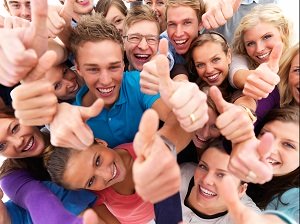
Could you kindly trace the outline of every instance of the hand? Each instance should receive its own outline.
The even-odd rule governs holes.
[[[11,220],[9,214],[5,205],[2,200],[3,196],[3,192],[1,188],[0,189],[0,223],[4,223],[9,224],[11,223]]]
[[[238,194],[237,189],[232,179],[228,174],[221,179],[218,179],[216,182],[217,191],[219,195],[224,201],[227,206],[230,216],[232,219],[233,223],[246,224],[260,223],[269,224],[277,223],[280,224],[285,223],[279,218],[273,215],[269,215],[258,213],[254,211],[250,208],[245,206],[240,200]]]
[[[280,78],[277,73],[279,69],[279,62],[282,54],[283,44],[280,43],[274,47],[269,57],[269,61],[265,63],[260,64],[258,68],[255,69],[253,73],[248,76],[245,83],[243,91],[243,95],[244,94],[253,98],[257,100],[268,97],[269,93],[271,93],[280,80]]]
[[[151,61],[148,62],[143,65],[143,69],[140,73],[140,81],[141,91],[146,94],[152,95],[160,93],[159,92],[159,81],[158,70],[156,64],[156,60],[157,56],[154,56]],[[164,38],[160,40],[159,45],[159,54],[162,54],[167,56],[168,50],[168,40]]]
[[[49,51],[44,54],[39,60],[38,65],[34,69],[25,79],[29,81],[23,83],[15,88],[11,91],[12,105],[15,110],[15,115],[19,120],[22,125],[33,126],[40,126],[48,124],[52,121],[55,114],[57,110],[57,103],[58,103],[53,84],[52,84],[51,80],[56,78],[54,76],[42,78],[47,71],[51,68],[54,63],[56,59],[56,53]]]
[[[46,24],[47,14],[47,0],[31,0],[31,9],[32,21],[29,27],[24,28],[12,29],[0,29],[0,59],[0,83],[6,86],[13,86],[18,83],[28,74],[30,70],[35,67],[38,62],[38,57],[44,54],[48,47],[48,41]]]
[[[240,0],[216,0],[212,1],[210,0],[206,0],[205,3],[205,7],[206,11],[202,16],[202,22],[203,26],[207,29],[215,29],[225,24],[227,20],[231,18],[232,17],[234,12],[238,9],[240,4]]]
[[[88,210],[84,211],[83,216],[83,224],[105,224],[105,222],[99,219],[99,218],[96,213],[96,212],[91,209],[86,209]]]
[[[30,22],[27,20],[20,17],[14,16],[8,16],[4,18],[4,28],[11,29],[26,27],[29,27],[30,26]]]
[[[71,21],[73,13],[73,7],[75,0],[65,0],[64,5],[49,5],[48,16],[47,22],[48,32],[48,36],[52,38],[56,37],[64,30],[65,26],[70,26]]]
[[[67,103],[62,103],[58,105],[58,110],[53,120],[50,125],[51,140],[51,144],[62,147],[78,149],[85,149],[93,143],[94,139],[93,132],[85,122],[90,118],[97,116],[101,111],[103,107],[104,103],[102,99],[98,99],[89,107],[84,107],[71,105]]]
[[[273,175],[273,170],[271,164],[270,165],[266,159],[270,156],[272,150],[274,139],[273,135],[269,133],[265,133],[260,140],[256,139],[255,137],[238,144],[234,145],[232,151],[228,167],[231,173],[232,173],[240,179],[246,182],[249,182],[262,184],[271,180]],[[252,174],[250,177],[250,170]]]
[[[157,131],[159,120],[158,115],[154,110],[150,109],[143,114],[140,124],[139,130],[134,139],[133,145],[137,157],[133,165],[133,177],[136,192],[146,201],[154,203],[158,202],[178,192],[180,188],[180,170],[175,157],[172,154],[158,134]]]
[[[229,103],[224,100],[220,91],[215,85],[210,88],[210,97],[214,102],[218,111],[221,114],[217,118],[215,123],[222,135],[226,137],[226,139],[231,140],[232,143],[236,144],[244,141],[251,138],[255,137],[254,131],[254,127],[251,120],[248,115],[242,107],[231,103]]]
[[[206,101],[206,94],[199,90],[199,87],[194,83],[186,81],[173,81],[170,77],[170,75],[167,56],[163,55],[158,55],[156,59],[156,65],[158,69],[158,74],[160,78],[159,83],[159,91],[162,99],[168,107],[172,109],[173,112],[176,116],[182,128],[187,132],[191,132],[203,127],[208,120],[208,107]]]

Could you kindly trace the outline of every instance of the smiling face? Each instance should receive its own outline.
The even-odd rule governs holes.
[[[64,173],[62,182],[66,184],[70,189],[81,189],[81,188],[98,191],[104,189],[122,181],[123,181],[126,175],[126,169],[124,163],[118,153],[114,150],[107,148],[106,144],[98,143],[99,144],[94,144],[87,149],[82,151],[76,151],[72,153],[69,159]]]
[[[269,59],[270,54],[272,51],[275,45],[279,43],[282,43],[282,40],[281,35],[278,29],[271,24],[267,23],[260,22],[255,26],[245,31],[243,40],[246,51],[250,58],[252,58],[255,62],[259,64],[267,62]]]
[[[227,168],[229,161],[230,156],[223,151],[217,148],[213,147],[209,147],[202,155],[198,166],[195,171],[194,178],[195,184],[194,188],[196,192],[195,194],[197,205],[196,209],[205,214],[210,215],[216,214],[227,210],[225,203],[222,199],[218,194],[216,186],[216,181],[220,181],[225,175],[230,175],[232,178],[238,191],[240,197],[243,195],[246,189],[245,189],[244,185],[241,185],[241,181],[237,178],[233,176],[229,172]]]
[[[209,107],[208,111],[209,119],[207,123],[201,128],[196,131],[193,137],[193,142],[196,147],[201,149],[202,148],[213,138],[219,137],[220,136],[220,132],[218,128],[216,127],[215,122],[217,118],[217,114]]]
[[[200,24],[197,17],[195,10],[190,7],[184,6],[178,6],[176,7],[169,7],[167,11],[167,30],[168,36],[177,53],[181,55],[186,54],[193,40],[198,36],[198,32],[200,28]]]
[[[272,133],[275,139],[273,146],[273,150],[269,158],[267,159],[273,168],[273,172],[274,176],[281,176],[289,173],[293,171],[299,167],[299,124],[292,122],[273,121],[266,124],[261,131],[260,136],[265,133],[268,132]]]
[[[93,9],[93,0],[76,0],[74,3],[74,7],[73,9],[75,13],[82,15],[91,13],[91,12]]]
[[[41,155],[45,147],[45,142],[42,134],[37,127],[28,126],[24,126],[19,123],[17,119],[13,118],[0,118],[0,154],[5,157],[10,158],[19,158],[32,157]]]
[[[5,5],[7,9],[12,16],[20,17],[21,18],[31,21],[31,12],[30,1],[28,0],[5,0]]]
[[[125,16],[116,6],[112,5],[109,9],[105,17],[105,18],[108,22],[112,24],[118,29],[122,36],[123,32],[123,27]]]
[[[124,67],[123,58],[123,53],[120,44],[110,40],[104,40],[102,41],[92,42],[90,41],[86,42],[79,47],[78,48],[76,61],[77,61],[76,67],[79,75],[82,76],[85,82],[89,89],[87,97],[94,101],[98,98],[102,98],[104,101],[104,107],[109,108],[114,104],[118,98],[122,81]]]
[[[144,0],[145,4],[149,6],[155,12],[159,22],[160,26],[160,32],[164,32],[162,31],[166,30],[166,13],[165,15],[166,9],[165,0]]]
[[[50,69],[47,71],[46,75],[50,77],[55,77],[52,81],[54,86],[55,92],[55,94],[59,100],[67,100],[74,99],[81,85],[81,82],[79,78],[74,71],[73,71],[65,65],[61,64],[62,65],[55,66]]]
[[[300,83],[299,58],[299,52],[293,59],[291,63],[291,67],[289,73],[288,84],[291,92],[295,101],[299,104],[299,99]]]
[[[159,32],[158,27],[156,22],[149,21],[143,20],[145,21],[140,21],[136,22],[129,27],[127,28],[126,35],[128,38],[125,38],[124,42],[125,52],[126,50],[126,55],[130,65],[130,69],[135,69],[141,71],[145,63],[150,61],[153,56],[157,53],[158,49],[158,45],[159,41],[153,41],[156,43],[150,44],[148,43],[144,37],[143,37],[141,41],[137,43],[133,43],[129,41],[128,41],[129,36],[134,35],[134,34],[147,36],[158,40]]]
[[[195,171],[194,176],[194,184],[195,182],[194,190],[196,191],[195,195],[197,203],[196,209],[205,214],[210,215],[216,214],[227,210],[225,203],[222,199],[218,194],[216,186],[216,181],[220,180],[226,175],[231,175],[234,182],[238,190],[240,197],[241,197],[245,190],[239,179],[235,177],[230,174],[227,167],[228,165],[230,156],[223,151],[214,147],[210,147],[206,150],[205,150]]]
[[[231,62],[231,53],[227,51],[227,54],[223,51],[222,46],[218,43],[211,42],[207,42],[201,46],[194,48],[192,55],[195,67],[198,74],[201,79],[205,81],[208,85],[212,86],[213,85],[217,86],[221,85],[223,81],[227,78],[229,70],[229,66]]]

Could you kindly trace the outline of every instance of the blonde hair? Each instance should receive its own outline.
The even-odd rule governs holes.
[[[70,44],[71,50],[75,56],[75,60],[77,60],[77,54],[78,48],[87,42],[96,42],[106,40],[110,40],[120,45],[121,50],[124,51],[123,45],[123,41],[121,35],[114,25],[108,23],[102,15],[98,13],[93,14],[95,15],[90,15],[82,16],[78,22],[77,26],[73,29],[71,35],[70,40]]]
[[[153,22],[157,25],[158,35],[160,31],[160,26],[158,20],[154,11],[149,7],[145,5],[136,5],[129,10],[126,17],[125,16],[123,31],[124,29],[124,34],[126,34],[129,28],[136,23],[142,21],[148,21]]]
[[[236,29],[234,35],[232,47],[233,53],[238,54],[245,55],[249,63],[250,69],[254,69],[259,65],[255,61],[248,56],[245,46],[244,41],[244,32],[256,26],[257,24],[262,22],[271,24],[278,29],[280,33],[281,39],[284,45],[283,48],[283,52],[290,47],[290,41],[292,26],[290,22],[284,14],[280,7],[274,4],[267,4],[265,5],[258,5],[253,8],[250,12],[241,19],[240,23]]]
[[[291,66],[292,61],[299,52],[299,42],[285,52],[281,58],[279,71],[278,73],[280,78],[280,82],[278,86],[280,94],[280,105],[283,106],[291,104],[293,101],[293,96],[288,85],[289,74]]]
[[[170,7],[173,7],[184,6],[192,8],[196,13],[199,24],[202,20],[201,18],[202,16],[205,12],[205,6],[203,1],[201,0],[167,0],[166,5],[166,20],[167,18],[167,12]]]

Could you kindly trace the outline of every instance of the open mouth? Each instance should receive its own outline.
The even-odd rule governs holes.
[[[267,52],[267,53],[256,56],[259,60],[267,60],[271,52]]]
[[[212,198],[216,196],[217,196],[217,194],[203,187],[202,188],[199,184],[199,190],[200,194],[206,197],[207,198]]]
[[[103,96],[110,96],[112,93],[115,87],[111,87],[109,88],[97,88],[98,92]]]
[[[272,165],[273,166],[282,164],[276,160],[269,157],[269,158],[266,159],[268,163]]]
[[[206,77],[209,82],[216,82],[218,79],[220,75],[220,73],[215,73],[214,75],[208,76]]]
[[[134,54],[135,58],[140,61],[143,62],[148,62],[150,59],[150,55],[148,54]]]
[[[184,40],[174,40],[175,44],[179,46],[182,45],[186,44],[188,40],[186,39]]]
[[[116,178],[118,173],[118,171],[117,167],[115,163],[113,163],[112,176],[112,177],[109,181],[109,182]]]
[[[34,142],[34,137],[31,137],[21,151],[21,152],[25,152],[31,150],[33,147],[35,140]]]

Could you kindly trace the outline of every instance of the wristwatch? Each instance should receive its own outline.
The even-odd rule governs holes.
[[[161,139],[163,140],[165,144],[169,149],[175,158],[177,157],[177,154],[176,147],[169,139],[162,135],[160,135]]]
[[[242,107],[243,107],[243,108],[247,113],[253,124],[254,123],[255,123],[257,119],[255,112],[247,107],[243,105],[239,105]]]

